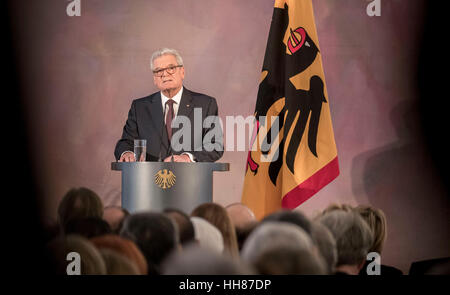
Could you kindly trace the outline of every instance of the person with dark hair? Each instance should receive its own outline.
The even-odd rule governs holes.
[[[150,212],[134,213],[125,219],[120,235],[136,243],[146,258],[148,266],[148,274],[160,274],[160,263],[172,252],[178,250],[179,245],[178,238],[178,234],[174,222],[167,216],[162,213]]]
[[[243,246],[245,242],[254,229],[261,223],[257,221],[253,221],[253,222],[248,223],[244,226],[235,228],[239,251],[242,251]]]
[[[311,222],[303,213],[299,211],[285,210],[279,210],[269,215],[262,219],[262,223],[269,221],[275,221],[286,222],[297,225],[310,235],[311,235]]]
[[[95,237],[103,235],[113,233],[108,223],[102,219],[97,217],[87,217],[85,218],[74,218],[69,220],[66,224],[64,228],[64,235],[73,234],[77,234],[89,239]]]
[[[178,227],[179,240],[181,245],[183,246],[195,240],[195,236],[194,227],[191,221],[189,216],[184,212],[180,210],[173,208],[166,208],[163,212],[169,217],[173,220]]]
[[[103,214],[103,218],[110,226],[113,232],[118,234],[123,224],[123,220],[128,216],[130,215],[128,211],[125,209],[119,206],[108,206],[104,208]]]
[[[99,196],[93,191],[86,188],[83,187],[79,188],[74,188],[68,191],[63,198],[60,203],[58,209],[58,222],[62,229],[64,228],[67,222],[72,219],[77,218],[93,217],[102,218],[103,212],[103,205],[101,200]]]
[[[204,203],[195,208],[192,212],[190,216],[200,217],[206,220],[216,227],[222,233],[224,245],[224,253],[234,258],[239,259],[239,253],[235,229],[230,217],[227,212],[225,208],[218,204],[214,203]]]

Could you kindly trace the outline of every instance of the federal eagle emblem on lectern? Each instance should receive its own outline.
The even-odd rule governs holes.
[[[174,184],[175,185],[176,180],[176,176],[173,173],[173,172],[167,169],[162,169],[156,173],[154,177],[156,185],[158,185],[160,188],[165,189],[171,188]]]

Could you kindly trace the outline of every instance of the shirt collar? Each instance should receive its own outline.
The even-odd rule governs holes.
[[[182,97],[183,89],[185,87],[181,87],[181,88],[176,95],[171,98],[178,104],[176,105],[180,105],[181,97]],[[161,91],[162,105],[164,106],[165,104],[170,98],[169,98],[164,95],[162,91]]]

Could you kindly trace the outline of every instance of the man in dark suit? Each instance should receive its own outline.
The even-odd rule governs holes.
[[[183,82],[185,73],[182,59],[176,50],[164,48],[154,53],[151,59],[151,65],[154,76],[154,83],[160,91],[151,95],[133,101],[123,131],[122,138],[117,142],[114,154],[117,160],[121,162],[136,161],[134,151],[134,139],[147,139],[147,150],[146,161],[152,161],[199,162],[213,162],[219,159],[223,154],[223,145],[222,130],[219,122],[217,102],[214,98],[203,94],[193,92],[183,87]]]

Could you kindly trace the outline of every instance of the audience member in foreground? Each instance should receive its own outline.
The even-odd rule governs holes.
[[[173,220],[178,227],[178,231],[179,239],[181,246],[185,246],[185,245],[194,241],[195,237],[194,227],[188,215],[182,211],[177,209],[172,208],[168,208],[164,210],[165,214]]]
[[[242,228],[246,226],[250,223],[252,223],[256,221],[256,219],[254,213],[245,205],[241,203],[234,203],[225,207],[226,210],[233,224],[236,228]]]
[[[124,220],[126,217],[130,215],[128,211],[125,209],[121,207],[117,206],[108,206],[104,208],[103,214],[103,218],[110,226],[113,233],[119,234]]]
[[[182,250],[184,251],[177,252],[171,255],[163,264],[163,273],[170,275],[241,275],[254,274],[252,270],[247,266],[238,261],[216,253],[207,249],[202,248],[195,244],[191,244]]]
[[[106,266],[101,254],[95,246],[87,239],[78,235],[69,235],[61,237],[52,240],[47,246],[47,254],[48,254],[56,275],[67,275],[67,268],[71,268],[67,259],[67,255],[71,252],[75,252],[78,253],[81,260],[80,274],[85,275],[99,275],[106,274]]]
[[[336,266],[336,274],[346,274],[357,275],[365,264],[368,252],[372,244],[373,239],[371,231],[367,224],[358,213],[351,211],[347,212],[342,210],[335,210],[328,212],[318,218],[318,221],[327,227],[331,232],[336,240],[338,259]]]
[[[270,248],[262,252],[258,257],[253,264],[258,273],[262,275],[323,275],[328,274],[326,264],[320,254],[312,249],[300,249],[294,246],[280,246]]]
[[[144,275],[147,274],[147,263],[145,258],[141,251],[135,243],[128,239],[126,239],[114,234],[110,234],[97,237],[91,239],[91,241],[99,250],[106,249],[111,250],[128,258],[132,263],[136,264],[140,274]]]
[[[190,217],[194,227],[195,240],[199,246],[221,255],[224,251],[224,244],[222,235],[220,231],[214,226],[210,223],[204,219],[199,217]]]
[[[106,249],[101,249],[100,252],[102,256],[105,263],[106,269],[106,275],[139,275],[140,273],[138,267],[133,263],[126,257],[112,250]]]
[[[323,258],[326,264],[327,270],[327,274],[334,274],[337,261],[337,255],[336,242],[332,234],[328,228],[322,224],[318,222],[311,222],[311,236],[315,244]]]
[[[359,205],[355,209],[366,222],[369,226],[372,232],[373,236],[373,243],[368,252],[375,252],[381,255],[383,249],[384,243],[387,237],[387,223],[386,218],[383,212],[379,209],[369,206]],[[380,275],[403,275],[402,271],[394,267],[381,264],[380,267]],[[366,269],[368,265],[371,261],[366,261],[366,263],[360,272],[360,275],[366,275],[367,273]]]
[[[387,234],[386,218],[380,209],[361,205],[355,207],[345,204],[331,204],[312,221],[297,210],[278,210],[258,222],[250,209],[243,204],[235,203],[225,207],[212,203],[201,204],[188,215],[179,209],[168,208],[161,212],[143,212],[131,215],[125,210],[116,206],[103,207],[100,198],[91,190],[83,188],[69,190],[59,204],[56,224],[49,219],[46,239],[51,240],[46,249],[55,273],[66,274],[77,270],[76,264],[71,264],[67,257],[70,252],[79,253],[81,258],[81,274],[226,274],[261,274],[265,275],[280,274],[366,274],[369,269],[368,253],[375,252],[381,255]],[[414,263],[414,273],[425,273],[423,265],[430,269],[441,261],[445,261],[429,273],[448,272],[448,260],[442,259]],[[400,270],[381,264],[380,275],[401,274]]]
[[[312,240],[306,232],[296,225],[284,222],[279,222],[267,221],[255,228],[246,241],[243,247],[241,255],[242,258],[246,263],[253,264],[262,253],[272,248],[283,247],[293,247],[300,250],[305,249],[312,250],[314,247]]]
[[[261,222],[273,221],[277,221],[290,223],[298,226],[302,229],[309,235],[311,234],[311,222],[304,214],[299,211],[284,210],[280,210],[278,211],[273,213],[265,217]]]
[[[88,239],[106,234],[112,233],[111,229],[108,223],[102,219],[97,217],[88,217],[84,218],[73,218],[67,222],[64,228],[64,234],[78,234]]]
[[[75,188],[68,191],[63,198],[60,203],[58,209],[58,222],[63,229],[70,219],[78,218],[93,217],[102,218],[103,212],[103,205],[101,200],[97,194],[91,190],[81,187],[83,188]]]
[[[245,205],[241,203],[234,203],[225,207],[235,228],[236,235],[238,246],[238,250],[241,251],[244,243],[246,239],[252,231],[259,223],[256,219],[254,213]]]
[[[148,274],[160,274],[160,264],[172,251],[176,251],[179,247],[178,236],[175,225],[170,218],[162,213],[150,212],[146,212],[144,213],[138,213],[128,216],[125,220],[120,235],[136,243],[144,255],[146,259],[148,267]]]
[[[236,235],[235,229],[231,220],[225,208],[218,204],[212,203],[206,203],[200,205],[192,211],[191,216],[199,217],[203,218],[219,229],[222,234],[225,248],[224,247],[224,252],[235,259],[239,259],[239,253]]]

